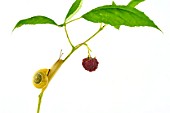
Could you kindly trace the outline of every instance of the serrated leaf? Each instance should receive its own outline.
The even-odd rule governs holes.
[[[144,1],[146,0],[131,0],[127,6],[134,8],[135,6]],[[117,29],[119,29],[121,27],[119,26],[113,26]]]
[[[118,26],[114,26],[115,28],[119,30],[120,26],[121,25],[116,25]]]
[[[146,0],[131,0],[127,6],[131,7],[135,7],[136,6],[140,3]]]
[[[134,8],[135,6],[144,1],[146,0],[131,0],[127,6]],[[117,29],[119,29],[121,27],[119,26],[113,26]]]
[[[120,27],[119,24],[118,26],[113,26],[117,29],[121,28]],[[116,4],[113,0],[112,2],[112,5],[115,6],[116,6]]]
[[[113,0],[112,2],[112,5],[115,6],[116,6],[116,4]]]
[[[43,16],[33,16],[33,17],[21,20],[17,23],[13,30],[24,25],[30,25],[43,24],[48,24],[57,25],[58,26],[55,22],[55,21],[47,17]]]
[[[65,18],[65,21],[69,20],[75,13],[76,15],[76,12],[78,12],[81,6],[82,2],[82,0],[76,0],[72,5],[69,10]]]
[[[109,24],[113,26],[117,26],[124,25],[132,27],[137,26],[147,26],[156,28],[160,30],[154,23],[152,20],[150,20],[148,16],[147,16],[142,12],[136,9],[137,8],[133,8],[126,6],[121,6],[105,5],[107,6],[102,6],[94,9],[83,15],[82,18],[83,18],[89,21],[96,23],[102,23]]]

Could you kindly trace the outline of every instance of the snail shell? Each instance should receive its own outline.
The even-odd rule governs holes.
[[[51,68],[52,69],[41,69],[36,72],[33,77],[33,85],[37,88],[42,89],[43,92],[47,87],[50,81],[54,76],[55,74],[61,66],[63,64],[64,60],[60,59],[62,55],[62,53],[60,53],[60,57],[59,58],[54,64]]]
[[[41,69],[39,70],[34,74],[33,79],[33,84],[36,88],[40,88],[41,89],[47,86],[49,81],[48,80],[48,76],[50,69]]]

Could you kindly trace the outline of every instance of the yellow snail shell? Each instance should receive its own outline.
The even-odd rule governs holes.
[[[33,84],[36,88],[40,88],[41,89],[47,86],[49,81],[48,78],[48,76],[50,69],[41,69],[39,70],[34,74],[33,79]]]

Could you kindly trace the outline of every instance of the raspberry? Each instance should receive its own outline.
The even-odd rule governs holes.
[[[85,70],[89,71],[90,72],[95,71],[97,68],[99,63],[96,58],[88,57],[86,59],[85,57],[82,61],[82,64]]]

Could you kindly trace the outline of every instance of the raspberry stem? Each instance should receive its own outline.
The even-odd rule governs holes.
[[[77,45],[73,48],[72,49],[65,59],[64,58],[64,62],[71,56],[74,51],[75,51],[83,45],[85,44],[93,38],[107,26],[105,25],[101,26],[100,27],[91,37],[90,37],[82,43],[81,43]]]
[[[44,90],[42,90],[38,97],[39,97],[38,105],[37,112],[38,113],[40,112],[41,102],[43,96]]]
[[[72,48],[74,48],[74,46],[71,41],[68,34],[66,26],[66,24],[64,24],[64,29],[68,40]]]
[[[91,57],[90,53],[91,51],[90,46],[89,48],[88,44],[85,43],[84,45],[87,47],[88,53],[88,57]]]
[[[82,43],[79,44],[75,46],[73,45],[69,37],[68,32],[66,26],[66,24],[70,23],[76,20],[80,19],[81,18],[76,18],[78,19],[75,19],[63,24],[64,25],[64,29],[68,40],[72,48],[72,49],[68,55],[67,55],[63,61],[63,64],[72,54],[73,53],[79,48],[83,45],[86,45],[88,49],[89,52],[90,50],[90,49],[86,43],[92,39],[93,38],[107,26],[105,25],[101,26],[103,25],[101,24],[99,29],[90,37]],[[40,113],[41,102],[42,100],[43,94],[46,88],[44,89],[42,89],[41,93],[39,95],[38,104],[37,113]]]
[[[68,24],[74,21],[81,19],[81,17],[77,18],[76,18],[65,23]]]

